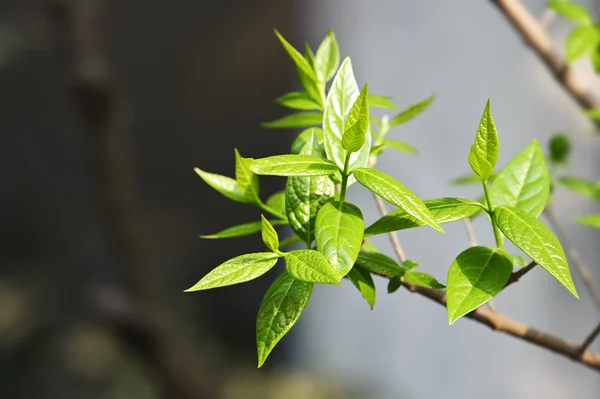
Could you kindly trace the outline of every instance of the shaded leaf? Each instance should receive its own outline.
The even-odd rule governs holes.
[[[394,293],[396,291],[402,286],[402,282],[400,277],[399,276],[395,276],[389,280],[387,288],[388,292],[388,294]]]
[[[567,135],[563,133],[557,133],[551,137],[549,144],[550,159],[552,163],[559,164],[567,163],[571,148],[570,140]]]
[[[402,279],[406,282],[418,286],[426,288],[437,289],[441,289],[446,287],[437,281],[434,277],[425,273],[419,272],[407,271],[403,274]]]
[[[272,209],[281,214],[285,214],[286,213],[285,206],[285,191],[278,191],[272,195],[268,198],[266,203],[268,207]]]
[[[376,252],[360,252],[356,260],[356,265],[357,265],[370,272],[386,276],[396,276],[402,274],[403,269],[395,260],[384,254]]]
[[[375,286],[372,278],[369,272],[365,270],[359,266],[355,265],[348,273],[347,276],[353,285],[358,289],[365,299],[369,305],[372,310],[375,304],[376,294]]]

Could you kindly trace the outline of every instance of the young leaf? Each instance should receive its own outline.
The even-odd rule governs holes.
[[[235,148],[235,158],[236,162],[235,171],[236,179],[239,188],[245,197],[254,198],[255,202],[259,202],[259,184],[258,177],[249,169],[245,159],[241,157],[239,151]]]
[[[369,94],[369,106],[373,108],[381,108],[393,110],[397,109],[397,107],[392,103],[391,102],[389,97],[381,96],[377,95]]]
[[[341,65],[331,85],[326,101],[323,118],[324,140],[326,153],[328,159],[333,160],[340,170],[343,170],[346,157],[346,152],[342,145],[342,140],[349,114],[354,103],[359,96],[359,90],[354,76],[350,59],[346,58]],[[350,155],[349,172],[356,168],[366,166],[369,158],[369,152],[371,144],[371,134],[367,132],[364,144],[360,150]]]
[[[549,143],[549,147],[550,157],[551,162],[555,164],[563,164],[567,162],[571,148],[570,140],[569,140],[568,136],[562,133],[558,133],[553,135]]]
[[[372,310],[375,304],[376,295],[375,286],[372,278],[369,272],[368,272],[359,266],[356,265],[348,272],[347,277],[351,282],[361,293],[369,305]]]
[[[495,206],[505,205],[514,207],[522,210],[535,216],[539,216],[545,207],[550,193],[550,177],[545,162],[543,153],[537,140],[535,140],[511,160],[498,174],[491,185],[490,189],[491,201]]]
[[[535,217],[527,213],[512,207],[500,206],[494,209],[494,218],[497,225],[504,235],[535,262],[546,270],[554,277],[571,293],[578,298],[577,292],[572,280],[567,261],[563,250],[558,240],[554,235],[551,230]]]
[[[389,126],[391,128],[407,122],[415,117],[424,111],[431,104],[435,97],[435,94],[423,100],[411,105],[399,113],[389,121]]]
[[[426,288],[437,289],[442,289],[446,287],[437,281],[434,277],[425,273],[419,272],[407,271],[403,274],[402,279],[406,282],[418,286]]]
[[[488,100],[483,114],[480,121],[474,144],[471,148],[469,156],[469,162],[474,172],[480,176],[483,180],[487,179],[491,176],[493,168],[497,162],[498,152],[498,139],[497,132],[490,108],[490,102]]]
[[[257,159],[249,160],[248,165],[253,172],[259,175],[286,176],[319,176],[330,175],[334,173],[338,170],[335,164],[331,162],[316,156],[302,155],[280,155]]]
[[[267,206],[272,209],[281,214],[285,214],[286,213],[285,202],[285,191],[283,190],[284,191],[279,191],[275,193],[268,198],[266,202]]]
[[[589,25],[593,23],[593,21],[590,15],[587,10],[578,4],[563,0],[552,0],[547,3],[547,6],[552,9],[558,14],[567,19],[579,25]]]
[[[458,255],[450,267],[448,272],[446,292],[449,325],[454,323],[458,319],[492,299],[506,284],[511,274],[513,266],[512,261],[503,251],[489,247],[477,246],[469,248]]]
[[[329,202],[320,209],[317,215],[315,227],[315,237],[318,250],[326,257],[335,270],[342,276],[346,275],[353,265],[358,255],[362,243],[364,224],[362,214],[359,208],[347,202]]]
[[[396,291],[402,286],[402,281],[400,277],[399,276],[395,276],[389,280],[387,288],[388,294],[394,293]]]
[[[263,298],[262,302],[258,311],[256,329],[256,335],[258,362],[258,368],[262,366],[272,350],[279,341],[293,326],[299,318],[310,298],[314,284],[295,279],[289,274],[284,272],[281,276],[278,277],[268,290]]]
[[[519,255],[512,255],[511,260],[512,258],[513,265],[516,266],[522,267],[527,266],[527,262]]]
[[[262,239],[266,246],[272,251],[276,253],[278,252],[279,245],[279,241],[278,236],[274,228],[264,216],[265,215],[261,215],[261,227]]]
[[[208,185],[226,197],[232,200],[243,203],[255,203],[255,197],[248,196],[241,191],[237,182],[237,181],[229,177],[211,173],[203,171],[198,168],[193,169]]]
[[[419,221],[436,229],[441,232],[443,231],[423,202],[413,193],[398,181],[383,172],[374,169],[364,168],[354,169],[354,175],[361,184],[385,200],[403,209],[409,214],[414,217]]]
[[[269,122],[264,122],[260,125],[265,128],[272,128],[276,129],[287,128],[299,128],[313,126],[319,126],[322,122],[322,116],[320,113],[312,112],[300,112],[288,115],[279,119]]]
[[[594,214],[596,215],[583,216],[576,219],[577,223],[581,224],[582,225],[592,227],[598,229],[600,229],[600,214]]]
[[[315,56],[314,67],[318,81],[324,83],[330,80],[334,76],[340,61],[340,55],[338,45],[333,30],[330,29],[327,35],[321,43],[318,48]]]
[[[597,28],[593,25],[583,25],[573,29],[568,36],[566,42],[566,59],[568,63],[571,63],[583,56],[591,53],[595,51],[600,39],[600,34]]]
[[[306,75],[313,80],[317,81],[316,76],[312,68],[302,54],[297,51],[276,29],[275,33],[285,49],[288,53],[298,68]]]
[[[291,154],[299,154],[307,142],[312,142],[314,139],[313,134],[320,147],[323,145],[323,133],[322,129],[318,128],[308,128],[301,132],[292,143],[291,150]]]
[[[261,231],[262,221],[256,221],[242,224],[230,227],[213,234],[200,236],[200,238],[207,239],[222,239],[239,237],[246,236],[252,234],[257,233]],[[269,223],[274,226],[279,225],[287,224],[287,222],[283,220],[274,220]]]
[[[594,183],[585,179],[573,176],[563,176],[557,181],[568,189],[573,192],[581,195],[588,198],[595,199],[600,199],[600,193],[596,188]]]
[[[285,258],[287,271],[290,275],[299,280],[316,283],[341,285],[340,277],[336,270],[330,265],[327,259],[319,252],[315,250],[306,249],[304,250],[295,250],[286,254]]]
[[[363,243],[361,249],[362,252],[379,252],[379,250],[377,248],[371,241],[363,240]],[[360,257],[360,252],[359,255]]]
[[[275,101],[285,107],[298,110],[320,110],[320,105],[306,92],[290,92],[276,99]]]
[[[355,152],[361,149],[365,142],[366,134],[369,128],[369,115],[368,92],[368,86],[366,83],[360,94],[354,103],[348,115],[342,140],[342,146],[346,151]]]
[[[369,272],[370,272],[386,276],[396,276],[402,274],[404,270],[395,260],[386,255],[376,252],[360,252],[356,260],[356,264]]]
[[[404,142],[397,140],[389,138],[384,138],[384,146],[398,151],[416,154],[418,154],[418,152],[416,148]]]
[[[243,255],[233,258],[225,262],[214,269],[193,286],[184,292],[189,292],[227,286],[245,282],[252,280],[261,276],[271,269],[276,263],[278,259],[278,255],[270,252],[265,252],[261,253],[255,253]]]
[[[410,271],[415,269],[418,267],[418,263],[416,261],[408,259],[403,262],[402,263],[402,267],[408,271]]]

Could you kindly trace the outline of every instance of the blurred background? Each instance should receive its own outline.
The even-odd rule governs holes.
[[[262,130],[258,124],[287,114],[272,100],[298,87],[293,66],[272,32],[275,27],[299,48],[306,39],[314,48],[332,26],[344,56],[351,56],[359,86],[368,80],[371,92],[391,96],[401,109],[436,92],[436,100],[426,113],[391,134],[420,148],[421,156],[384,154],[379,165],[424,198],[479,195],[476,188],[451,186],[448,180],[469,171],[467,156],[486,99],[490,98],[501,140],[500,166],[536,137],[545,149],[550,135],[563,130],[573,139],[572,172],[595,180],[600,176],[600,139],[590,124],[490,2],[314,0],[307,1],[247,0],[214,1],[4,0],[0,3],[0,223],[0,398],[104,398],[108,399],[293,398],[599,398],[598,374],[558,356],[463,319],[449,328],[443,308],[402,290],[387,296],[385,281],[376,281],[380,293],[373,312],[351,285],[317,288],[300,321],[276,348],[263,368],[256,371],[255,316],[261,299],[277,271],[244,285],[196,293],[181,292],[227,258],[264,248],[258,235],[227,241],[202,241],[197,236],[259,218],[259,210],[225,200],[197,177],[192,168],[233,176],[235,146],[246,157],[260,157],[288,151],[294,132]],[[495,302],[500,311],[539,328],[579,342],[598,321],[598,315],[578,279],[582,300],[577,301],[539,267]],[[424,228],[399,234],[409,257],[443,282],[452,259],[468,244],[462,224],[449,225],[444,236]],[[574,225],[573,216],[599,211],[591,202],[557,189],[554,205],[560,222],[592,267],[595,280],[600,282],[598,264],[600,232]],[[353,185],[348,197],[363,208],[367,224],[379,217],[368,193]],[[571,26],[556,19],[549,29],[560,48]],[[480,244],[493,243],[491,229],[478,219],[474,224]],[[593,90],[600,87],[587,61],[576,65]],[[285,181],[274,178],[260,181],[265,196],[282,188]],[[543,15],[544,1],[523,2],[535,15]],[[392,253],[386,236],[374,241],[383,252]],[[580,1],[597,14],[598,4]]]

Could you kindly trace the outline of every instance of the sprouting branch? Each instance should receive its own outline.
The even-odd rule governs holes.
[[[587,349],[600,334],[600,323],[598,323],[598,325],[593,329],[580,346],[580,352],[582,353],[586,351]]]
[[[514,283],[519,281],[522,277],[534,268],[537,264],[534,260],[527,265],[527,266],[522,268],[517,271],[512,273],[507,283],[506,284],[503,289]]]
[[[533,51],[542,61],[558,82],[569,94],[577,103],[581,108],[586,110],[600,107],[600,102],[587,88],[579,74],[563,60],[555,49],[549,36],[541,23],[523,6],[519,0],[490,0],[498,8]]]

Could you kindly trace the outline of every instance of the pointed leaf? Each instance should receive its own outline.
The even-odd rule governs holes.
[[[379,252],[379,250],[377,248],[371,241],[363,240],[363,245],[362,243],[361,251],[366,252]]]
[[[497,161],[498,153],[498,139],[497,132],[490,108],[490,102],[488,100],[483,114],[480,121],[474,144],[469,155],[469,162],[474,172],[484,179],[489,178]]]
[[[435,98],[435,94],[423,100],[413,104],[399,113],[393,118],[389,121],[389,127],[391,128],[407,122],[426,110],[428,106],[432,103]]]
[[[403,152],[418,154],[418,150],[414,147],[404,142],[397,140],[389,138],[385,138],[384,141],[385,146],[392,149]]]
[[[498,174],[494,180],[490,188],[491,201],[494,206],[506,205],[515,207],[535,216],[539,216],[545,207],[550,193],[550,177],[545,162],[543,153],[537,140],[535,140],[512,159]]]
[[[476,246],[463,251],[453,262],[448,272],[446,292],[449,325],[454,323],[458,319],[492,299],[506,284],[511,274],[513,266],[511,260],[503,251],[483,246]]]
[[[232,200],[243,203],[254,203],[255,199],[246,195],[241,191],[237,182],[233,179],[229,177],[211,173],[203,171],[198,168],[193,169],[208,185],[226,197]]]
[[[473,144],[471,150],[468,156],[468,160],[470,165],[472,169],[480,178],[480,180],[487,180],[492,176],[493,172],[493,168],[491,164],[485,159],[479,155],[477,153]]]
[[[372,310],[375,304],[376,295],[375,286],[372,278],[369,272],[365,270],[359,266],[355,265],[348,273],[347,276],[353,285],[358,289],[365,299],[369,305]]]
[[[597,214],[593,215],[583,216],[576,219],[577,223],[581,224],[582,225],[592,227],[598,229],[600,229],[600,214]]]
[[[338,170],[335,164],[319,157],[306,155],[279,155],[258,159],[254,159],[247,163],[251,170],[255,173],[259,175],[286,176],[317,176],[330,175],[334,173]]]
[[[235,154],[236,166],[235,170],[236,178],[237,183],[240,190],[244,195],[246,197],[253,198],[257,203],[259,196],[259,182],[258,178],[249,168],[244,158],[242,158],[238,150],[235,148]]]
[[[564,252],[560,243],[551,230],[535,217],[518,209],[511,207],[501,206],[495,208],[493,217],[502,233],[521,250],[539,265],[549,272],[555,278],[571,293],[578,298],[577,292],[572,280],[567,261]]]
[[[401,208],[421,222],[443,232],[443,230],[436,221],[431,213],[419,198],[398,181],[383,172],[374,169],[364,168],[359,168],[354,171],[354,175],[361,184],[385,200]]]
[[[418,263],[416,261],[408,259],[403,262],[402,263],[402,267],[408,271],[416,269],[418,267]]]
[[[360,94],[354,103],[347,118],[345,129],[342,139],[342,146],[346,151],[355,152],[361,149],[365,142],[366,134],[369,128],[369,115],[368,92],[368,86],[366,83]]]
[[[316,283],[341,285],[340,277],[336,270],[330,265],[327,259],[319,251],[307,249],[305,250],[295,250],[287,253],[285,257],[287,270],[290,275],[299,280]]]
[[[276,29],[275,31],[276,35],[296,65],[302,72],[315,81],[317,81],[316,75],[306,59],[304,58],[302,54],[297,51]]]
[[[240,237],[260,232],[261,231],[262,221],[256,221],[242,224],[230,227],[213,234],[200,236],[200,238],[207,239],[222,239]],[[287,224],[287,222],[283,220],[272,220],[270,222],[272,226]]]
[[[265,215],[261,215],[261,229],[262,239],[265,244],[270,250],[274,252],[278,252],[279,242],[278,236],[274,228],[264,216]]]
[[[547,3],[547,6],[552,9],[560,15],[565,18],[579,25],[588,25],[594,23],[588,11],[584,8],[578,4],[563,0],[552,0]]]
[[[299,128],[313,126],[319,126],[322,122],[322,116],[320,113],[312,112],[300,112],[288,115],[279,119],[269,122],[265,122],[261,123],[261,126],[267,128],[273,128],[277,129],[284,128]]]
[[[293,326],[301,315],[310,298],[314,284],[295,279],[287,273],[283,273],[280,277],[275,280],[264,296],[257,315],[256,335],[258,362],[258,367],[262,366],[270,353],[275,346],[280,340]]]
[[[335,162],[339,169],[343,170],[346,157],[346,152],[342,145],[342,139],[350,111],[359,94],[359,90],[354,76],[350,59],[346,58],[340,67],[332,83],[327,97],[323,119],[324,141],[327,158]],[[368,162],[371,143],[371,134],[367,132],[364,144],[361,149],[350,156],[349,169],[351,172],[354,168],[361,167],[365,167]]]
[[[363,218],[360,209],[350,203],[330,202],[321,208],[317,215],[315,227],[315,237],[318,250],[326,257],[335,270],[342,276],[346,275],[353,265],[359,253],[362,242],[364,226]]]
[[[299,154],[308,141],[314,140],[313,138],[313,134],[319,144],[319,146],[323,146],[323,133],[322,129],[318,128],[308,128],[301,132],[296,138],[293,142],[291,148],[291,154]]]
[[[214,269],[193,286],[184,292],[189,292],[227,286],[245,282],[252,280],[261,276],[271,269],[276,263],[278,259],[278,255],[270,252],[265,252],[261,253],[255,253],[243,255],[233,258],[225,262]]]
[[[366,271],[385,276],[394,276],[401,275],[404,270],[395,260],[386,255],[376,252],[360,252],[356,260],[356,264],[366,270]]]
[[[390,101],[390,97],[369,94],[369,106],[373,108],[381,108],[393,110],[397,109],[397,107]]]
[[[600,34],[597,28],[593,25],[583,25],[573,29],[568,36],[566,42],[566,58],[568,63],[571,63],[585,55],[590,54],[595,51],[600,39]]]
[[[279,247],[280,250],[287,247],[298,244],[302,243],[303,241],[301,238],[294,234],[295,235],[293,235],[282,240],[281,241]]]
[[[315,57],[314,69],[318,80],[324,83],[330,80],[335,74],[340,61],[340,55],[337,41],[332,30],[330,29],[327,35],[318,47]]]
[[[320,105],[306,92],[290,92],[276,99],[275,102],[276,102],[288,108],[300,110],[320,110]]]
[[[425,273],[419,272],[407,271],[403,274],[402,279],[406,282],[418,286],[426,288],[437,289],[442,289],[446,287],[437,281],[434,277]]]
[[[394,293],[396,291],[402,286],[402,281],[400,277],[399,276],[395,276],[389,280],[387,288],[388,294]]]

